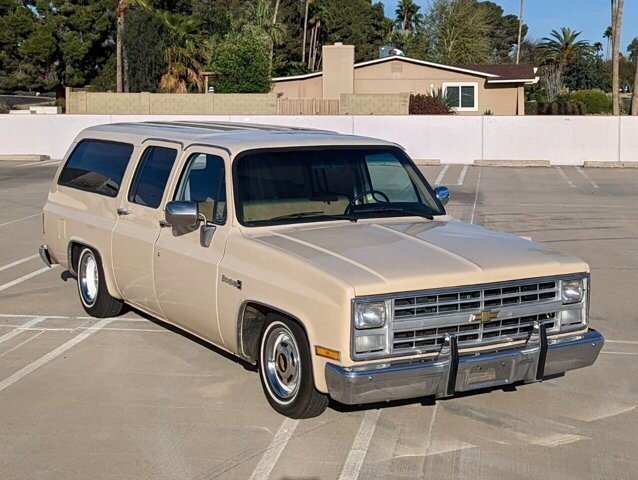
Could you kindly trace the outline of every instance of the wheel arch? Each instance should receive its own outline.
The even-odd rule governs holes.
[[[112,270],[111,265],[105,264],[103,260],[104,256],[100,253],[99,249],[85,241],[78,239],[72,239],[69,243],[67,248],[68,266],[69,272],[75,276],[77,276],[77,271],[76,266],[82,249],[89,248],[96,254],[101,265],[104,273],[108,293],[114,298],[123,299],[116,285]]]
[[[259,356],[259,342],[264,323],[268,315],[273,313],[284,317],[294,322],[300,326],[304,332],[307,338],[311,359],[313,355],[309,333],[303,321],[296,316],[291,314],[284,310],[264,303],[259,301],[249,300],[245,300],[241,305],[238,313],[237,336],[237,345],[238,355],[243,359],[251,364],[255,365]]]

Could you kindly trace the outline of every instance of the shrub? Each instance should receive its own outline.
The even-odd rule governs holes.
[[[584,103],[589,114],[598,114],[609,113],[611,110],[611,100],[606,94],[598,90],[582,90],[574,92],[569,95],[570,100]]]
[[[552,102],[538,102],[536,105],[536,112],[530,114],[545,115],[587,115],[587,107],[583,102],[577,101],[567,100],[563,98],[560,98]]]
[[[434,96],[423,94],[414,94],[410,96],[409,109],[409,114],[414,115],[448,115],[456,113],[452,108],[441,99]]]

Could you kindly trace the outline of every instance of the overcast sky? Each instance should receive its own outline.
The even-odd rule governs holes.
[[[603,38],[604,31],[610,24],[610,0],[525,0],[524,22],[529,26],[528,37],[539,39],[549,35],[552,29],[559,29],[563,26],[582,31],[582,38],[594,43],[600,41],[606,48],[606,42]],[[624,54],[628,45],[634,37],[638,37],[638,1],[634,0],[624,1],[621,50]],[[506,13],[519,14],[519,0],[491,0],[503,7]],[[394,18],[397,0],[384,0],[386,16]],[[414,0],[424,11],[430,0]]]

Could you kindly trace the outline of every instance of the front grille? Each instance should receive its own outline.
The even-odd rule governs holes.
[[[420,317],[425,317],[462,312],[469,312],[528,304],[534,302],[556,299],[559,294],[557,281],[544,281],[540,282],[526,283],[517,285],[497,286],[491,286],[487,288],[479,288],[457,292],[446,292],[398,298],[394,300],[394,315],[395,321]]]
[[[536,321],[544,323],[549,331],[559,330],[559,311],[561,307],[560,284],[558,280],[541,279],[432,291],[420,292],[395,298],[393,301],[392,354],[423,353],[440,350],[446,334],[455,335],[460,346],[465,348],[528,338]],[[473,315],[486,311],[498,313],[498,317],[485,323],[473,319]]]
[[[394,354],[409,350],[428,351],[436,351],[440,349],[444,341],[445,335],[448,334],[456,336],[459,346],[466,347],[483,343],[487,344],[528,338],[532,331],[534,322],[539,321],[545,324],[548,330],[556,328],[557,311],[548,313],[496,320],[486,323],[468,323],[412,330],[394,331],[394,335],[392,347]]]

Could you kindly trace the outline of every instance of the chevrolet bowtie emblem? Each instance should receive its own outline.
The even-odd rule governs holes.
[[[491,321],[497,318],[499,313],[498,311],[491,311],[487,310],[477,314],[473,314],[471,317],[471,322],[478,321],[482,323],[486,323]]]

